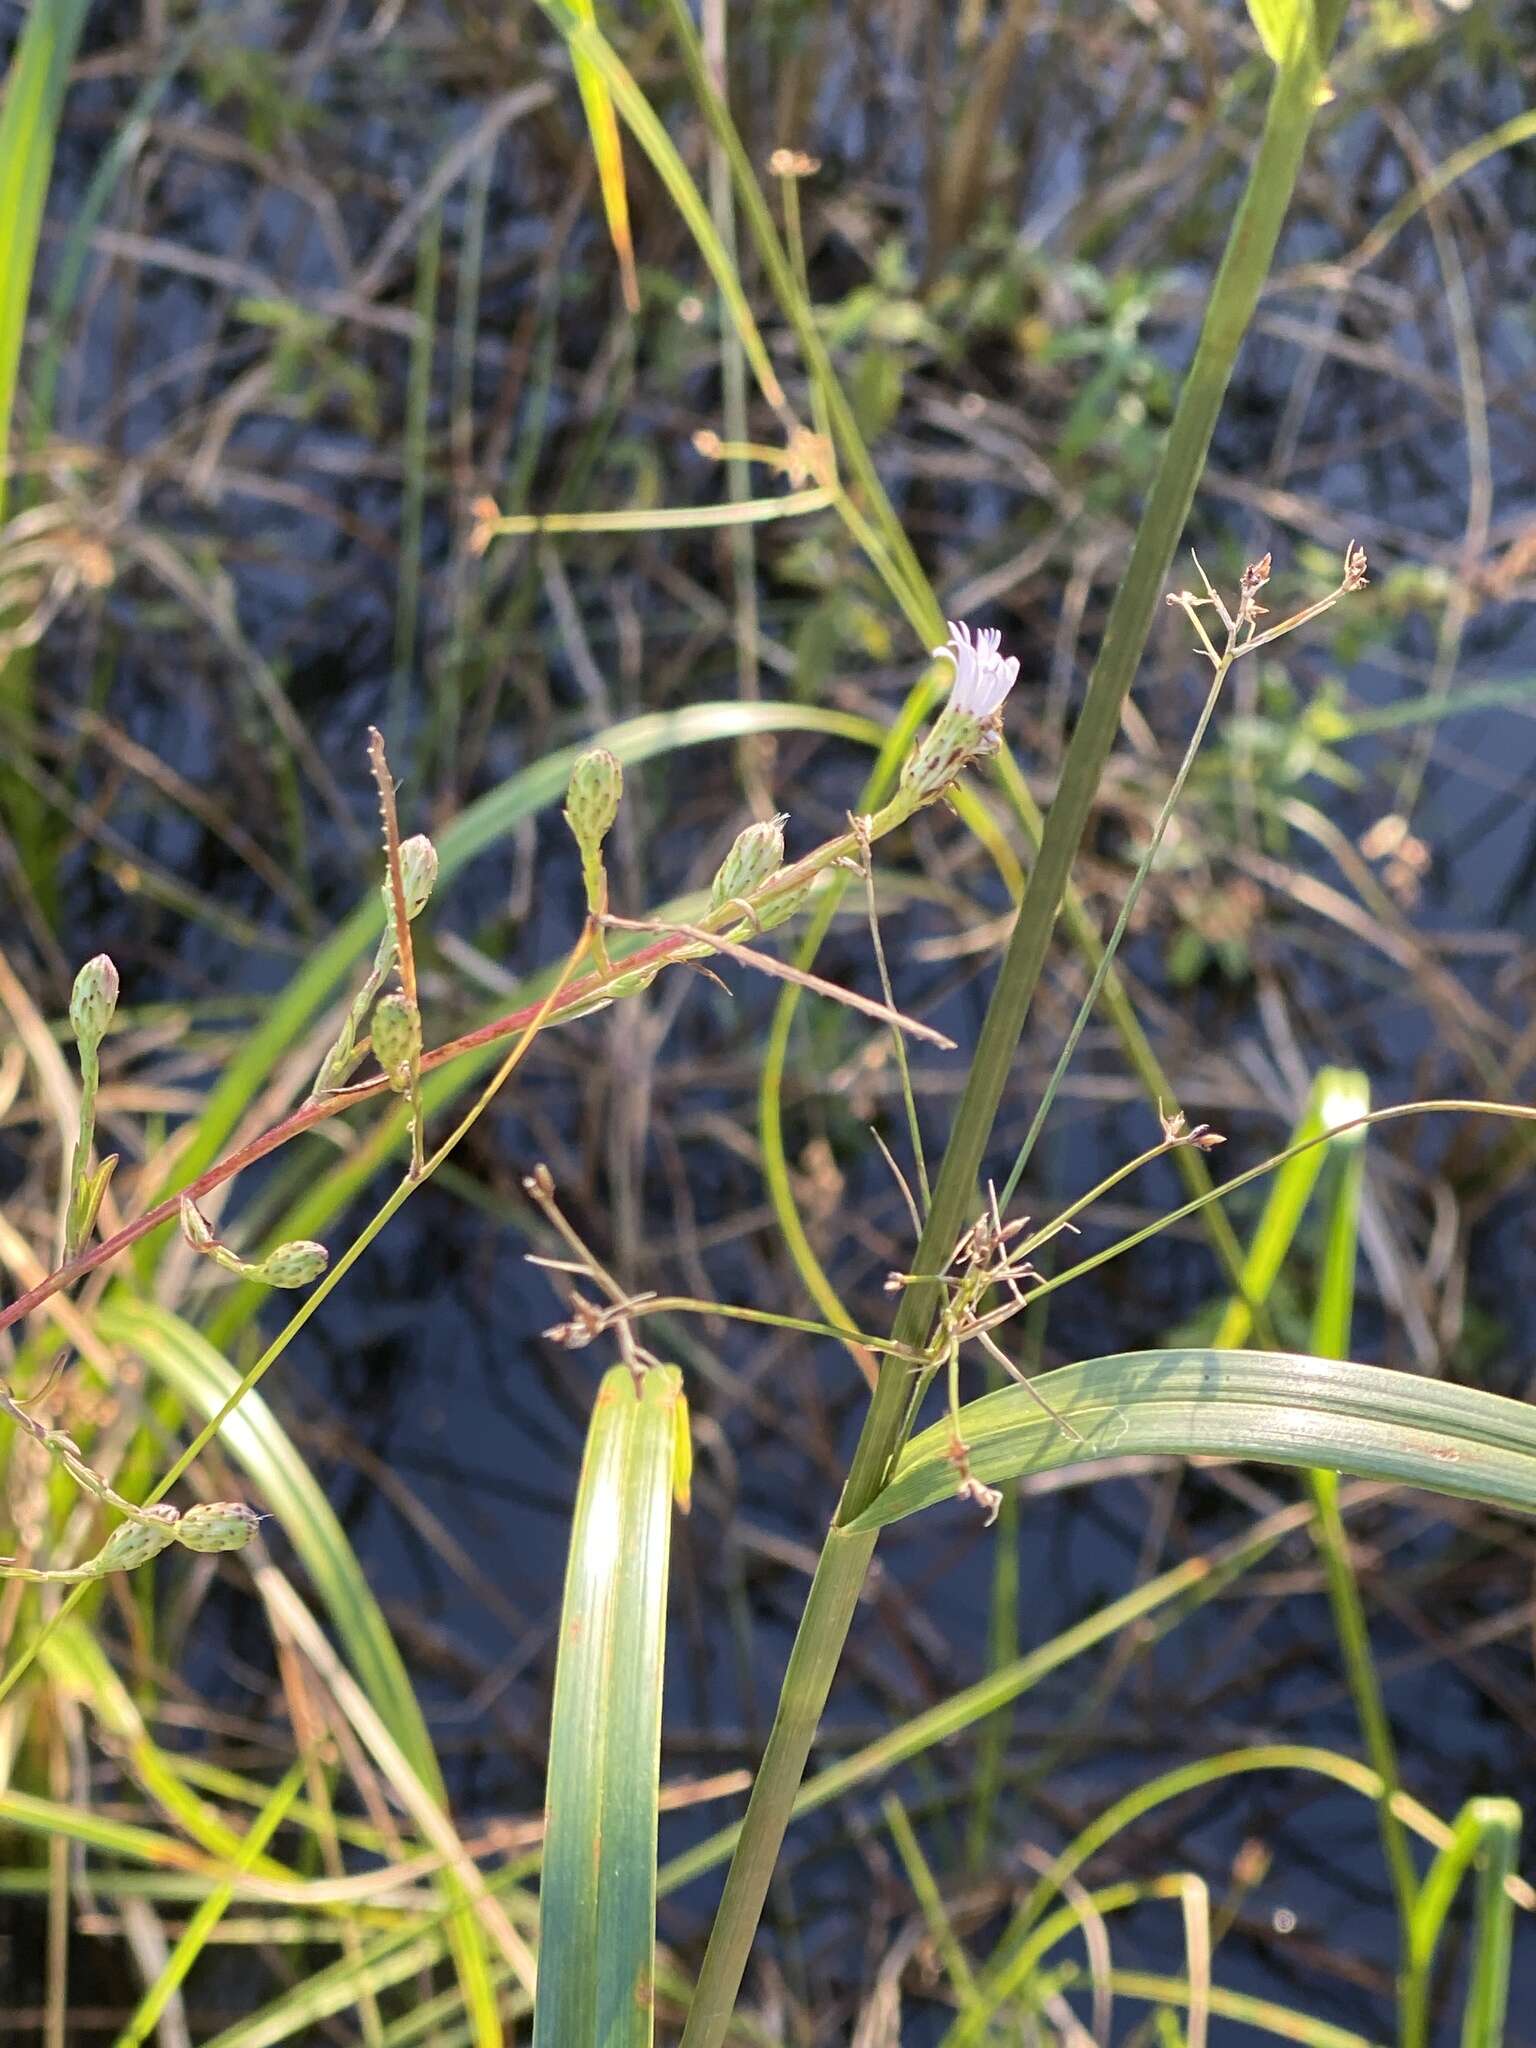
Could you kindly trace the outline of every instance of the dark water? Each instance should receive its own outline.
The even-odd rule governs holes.
[[[266,1000],[292,973],[312,931],[356,901],[373,837],[360,736],[384,722],[403,773],[408,829],[437,821],[551,747],[634,711],[735,694],[728,632],[703,630],[677,585],[727,592],[726,552],[708,540],[563,543],[549,558],[455,552],[469,485],[531,504],[618,502],[634,474],[668,503],[714,495],[685,441],[719,412],[706,325],[698,334],[664,313],[669,281],[703,288],[662,204],[640,183],[649,313],[636,341],[613,320],[610,269],[590,192],[573,221],[574,105],[561,66],[529,21],[416,9],[401,37],[367,44],[372,10],[244,9],[228,46],[266,53],[222,101],[211,56],[168,89],[149,151],[108,213],[64,360],[57,431],[106,452],[97,508],[127,504],[117,580],[103,605],[66,612],[38,664],[44,720],[89,702],[238,818],[293,881],[299,903],[274,907],[271,889],[176,804],[85,754],[68,761],[75,788],[145,857],[271,933],[269,946],[124,892],[119,867],[72,834],[59,848],[61,922],[69,958],[111,947],[135,1001]],[[807,1306],[767,1220],[754,1156],[754,1063],[771,996],[729,975],[731,1002],[703,983],[570,1027],[294,1344],[267,1391],[323,1475],[409,1661],[466,1820],[536,1811],[565,1538],[592,1386],[606,1357],[562,1354],[539,1333],[558,1313],[532,1268],[518,1180],[550,1162],[574,1216],[626,1280],[801,1311]],[[1352,707],[1418,696],[1429,685],[1439,603],[1415,605],[1406,571],[1452,574],[1469,499],[1465,425],[1435,248],[1421,223],[1343,318],[1278,471],[1308,294],[1268,298],[1221,426],[1191,537],[1230,580],[1235,565],[1273,545],[1282,567],[1358,533],[1379,566],[1366,624],[1291,644],[1298,707],[1331,681]],[[862,1388],[837,1346],[765,1340],[728,1323],[690,1325],[699,1505],[677,1530],[664,1772],[670,1782],[752,1763],[771,1711],[809,1570],[857,1430]],[[1025,1845],[1055,1848],[1126,1788],[1194,1756],[1265,1740],[1359,1749],[1309,1543],[1290,1541],[1185,1622],[1067,1665],[1014,1708],[987,1870],[1026,1882]],[[946,597],[1061,517],[1062,542],[987,614],[1024,658],[1017,743],[1035,773],[1061,704],[1076,701],[1134,494],[1114,471],[1139,455],[1102,439],[1068,477],[1087,510],[1053,512],[1021,484],[1006,455],[937,480],[925,456],[957,445],[934,409],[977,393],[1003,443],[1033,433],[1049,451],[1084,369],[1037,372],[976,311],[980,259],[931,302],[938,338],[908,357],[902,410],[880,448],[894,495]],[[1170,895],[1126,959],[1190,1109],[1229,1132],[1233,1172],[1281,1144],[1297,1109],[1296,1073],[1331,1059],[1365,1065],[1378,1102],[1477,1083],[1411,970],[1272,887],[1255,950],[1260,983],[1169,985]],[[1520,1794],[1531,1765],[1528,1542],[1524,1529],[1413,1499],[1371,1508],[1351,1528],[1382,1563],[1366,1572],[1374,1635],[1410,1789],[1440,1815],[1483,1790]],[[1314,1779],[1256,1774],[1158,1812],[1096,1866],[1105,1880],[1133,1871],[1199,1870],[1219,1903],[1243,1843],[1271,1854],[1217,1956],[1217,1977],[1375,2038],[1389,2029],[1393,1914],[1367,1807]],[[498,94],[547,75],[555,99],[507,128],[494,159],[473,354],[471,469],[448,488],[455,386],[449,334],[466,233],[474,233],[463,181],[444,213],[421,626],[400,690],[393,672],[414,234],[384,266],[368,319],[349,319],[226,422],[219,403],[267,357],[249,300],[289,296],[312,309],[366,263],[454,140]],[[1413,927],[1462,946],[1448,957],[1475,997],[1517,1030],[1529,1012],[1536,723],[1519,707],[1474,711],[1444,725],[1414,829],[1434,851]],[[845,2039],[874,1965],[911,1909],[878,1807],[888,1782],[942,1869],[963,1832],[975,1747],[942,1749],[796,1828],[762,1950]],[[976,1678],[984,1669],[996,1544],[957,1504],[894,1530],[861,1611],[818,1754],[825,1763]],[[1297,1494],[1283,1472],[1150,1473],[1025,1500],[1017,1619],[1023,1649]],[[802,125],[828,163],[808,190],[818,299],[834,304],[887,238],[924,263],[926,156],[913,118],[924,94],[919,37],[861,13]],[[823,1178],[817,1249],[867,1327],[884,1327],[883,1279],[911,1248],[902,1206],[862,1132],[900,1133],[888,1074],[860,1075],[861,1040],[838,1015],[805,1013],[791,1070],[789,1137],[797,1172]],[[1015,78],[1000,126],[1024,165],[998,202],[1001,270],[1083,256],[1072,223],[1115,164],[1114,110],[1132,90],[1128,51],[1079,67],[1058,27]],[[1529,527],[1534,467],[1529,151],[1495,158],[1457,219],[1488,394],[1494,528],[1485,563]],[[577,878],[556,816],[481,860],[433,910],[429,988],[436,1036],[483,1012],[455,936],[511,977],[558,955],[579,915]],[[1530,1205],[1519,1188],[1477,1220],[1467,1265],[1470,1337],[1419,1351],[1367,1268],[1356,1355],[1528,1391]],[[702,880],[744,814],[730,750],[717,746],[630,776],[633,835],[615,885],[629,910]],[[1480,11],[1417,62],[1377,56],[1374,87],[1400,99],[1435,160],[1514,111],[1530,34]],[[1047,1363],[1158,1343],[1211,1299],[1213,1270],[1192,1237],[1169,1238],[1053,1300]],[[1233,188],[1223,173],[1195,193],[1186,237],[1168,193],[1107,227],[1090,250],[1109,277],[1157,284],[1146,362],[1178,366]],[[1037,1157],[1023,1205],[1046,1214],[1147,1141],[1112,1043],[1095,1031]],[[1329,129],[1283,264],[1335,258],[1402,190],[1403,162],[1368,111]],[[44,268],[146,71],[136,9],[102,7],[71,97]],[[295,776],[253,683],[253,661],[177,599],[126,529],[138,526],[206,568],[216,555],[242,641],[277,681],[351,814],[344,830],[311,780]],[[964,1046],[975,1040],[990,956],[922,957],[954,932],[944,906],[895,910],[885,926],[901,997]],[[271,1646],[258,1615],[222,1598],[207,1614],[190,1676],[234,1711],[260,1714]],[[863,759],[851,747],[780,741],[775,798],[793,813],[792,852],[838,827]],[[1357,787],[1310,777],[1294,790],[1352,840],[1385,810],[1416,731],[1347,743]],[[1469,617],[1455,682],[1536,673],[1527,577]],[[1159,796],[1198,689],[1176,620],[1164,621],[1140,692]],[[829,675],[764,674],[764,692],[894,705],[913,672],[898,620],[889,657],[839,645]],[[1065,983],[1047,989],[1009,1092],[995,1160],[1006,1169],[1071,1012]],[[1115,1921],[1115,1963],[1174,1974],[1183,1937],[1171,1902]],[[1380,1145],[1380,1199],[1399,1218],[1405,1178],[1458,1164],[1443,1129]],[[780,536],[761,539],[764,624],[790,644],[809,602]],[[715,1895],[713,1878],[666,1900],[661,1932],[695,1961]],[[782,10],[744,54],[746,104],[789,62],[795,10]],[[1089,540],[1103,549],[1081,644],[1058,650],[1069,570]],[[1118,814],[1096,824],[1088,884],[1112,905],[1128,879]],[[918,1070],[936,1154],[962,1061],[924,1053]],[[1536,1943],[1519,1929],[1509,2038],[1535,2041]],[[263,79],[304,80],[314,131],[264,128]],[[873,989],[867,935],[839,927],[823,971]],[[1293,834],[1284,857],[1306,882],[1347,889],[1329,854]],[[1178,1197],[1153,1175],[1079,1249]],[[732,1815],[730,1800],[664,1822],[665,1856]],[[1199,818],[1227,801],[1230,753],[1193,785]],[[939,2011],[909,1989],[904,2039],[939,2031]],[[1003,907],[974,862],[959,875],[977,916]],[[472,1559],[487,1583],[465,1583],[428,1518]],[[1149,154],[1178,124],[1137,104]],[[457,745],[444,738],[446,692],[462,698]],[[650,1135],[626,1113],[649,1088]],[[590,669],[568,623],[571,605],[594,658]]]

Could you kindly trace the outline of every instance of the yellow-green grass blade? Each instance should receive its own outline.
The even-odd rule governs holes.
[[[1275,1352],[1182,1347],[1107,1356],[1061,1368],[1030,1383],[1083,1441],[1070,1437],[1047,1415],[1028,1387],[1013,1384],[962,1407],[957,1421],[976,1477],[996,1485],[1030,1474],[1135,1454],[1235,1457],[1306,1468],[1314,1467],[1405,1484],[1524,1512],[1536,1512],[1536,1409],[1500,1395],[1370,1365]],[[953,1432],[947,1419],[920,1433],[901,1452],[893,1478],[852,1526],[870,1532],[954,1496]]]
[[[573,44],[571,52],[573,69],[583,105],[595,160],[605,215],[618,263],[625,306],[631,314],[639,313],[640,305],[619,125],[611,94],[601,71],[580,47]],[[582,23],[595,30],[597,25],[593,0],[573,0],[573,10]]]
[[[675,203],[712,274],[729,317],[737,331],[765,400],[781,412],[785,404],[783,390],[730,254],[717,231],[705,201],[668,132],[638,84],[611,45],[584,15],[575,0],[538,0],[571,52],[573,63],[584,60],[595,77],[600,78]]]
[[[10,481],[12,417],[36,255],[54,154],[55,140],[71,64],[85,18],[88,0],[46,0],[33,6],[15,48],[0,107],[0,528],[7,517]],[[0,808],[9,819],[23,859],[35,883],[47,894],[40,800],[23,778],[7,772],[0,779]],[[30,663],[24,654],[0,665],[0,720],[25,748],[32,712]]]
[[[1278,68],[1294,62],[1306,44],[1315,41],[1316,25],[1311,0],[1247,0],[1249,14],[1267,55]]]
[[[234,1882],[227,1880],[213,1889],[197,1908],[154,1982],[147,1988],[134,2014],[119,2035],[113,2048],[140,2048],[177,1992],[234,1898]],[[305,1766],[302,1759],[293,1764],[252,1823],[236,1859],[236,1870],[243,1873],[254,1867],[287,1813],[302,1786]]]
[[[344,1531],[298,1451],[259,1394],[250,1391],[221,1427],[221,1447],[246,1473],[261,1505],[275,1515],[302,1561],[372,1707],[428,1797],[446,1809],[446,1790],[430,1734],[389,1628]],[[205,1339],[169,1309],[132,1299],[119,1290],[98,1310],[97,1329],[106,1341],[130,1346],[189,1407],[207,1417],[217,1414],[239,1384],[239,1375]],[[451,1869],[440,1878],[444,1895],[457,1907],[450,1929],[455,1958],[482,2048],[501,2040],[483,1931],[468,1910],[463,1880]]]
[[[686,1415],[680,1370],[672,1366],[653,1369],[639,1380],[621,1365],[607,1372],[598,1390],[581,1471],[562,1608],[549,1757],[534,2044],[541,2048],[648,2048],[653,2038],[655,1907],[661,1700],[671,1513],[679,1439]]]
[[[8,497],[10,428],[27,310],[58,125],[70,66],[84,22],[88,0],[54,0],[31,8],[6,79],[0,115],[0,524],[4,521]]]
[[[1521,1827],[1521,1809],[1509,1798],[1486,1797],[1469,1800],[1458,1815],[1452,1834],[1435,1858],[1417,1894],[1409,1924],[1401,2010],[1400,2048],[1425,2048],[1430,2038],[1431,1974],[1444,1925],[1466,1874],[1475,1873],[1475,1935],[1471,1970],[1463,2015],[1462,2048],[1498,2048],[1504,2039],[1503,2021],[1508,1992],[1510,1928],[1506,1880],[1514,1868]]]
[[[1507,1882],[1517,1867],[1522,1821],[1521,1808],[1510,1799],[1486,1798],[1474,1802],[1480,1822],[1481,1840],[1475,1865],[1476,1887],[1472,1953],[1460,2048],[1482,2048],[1482,2044],[1504,2042],[1512,1958],[1513,1904]]]
[[[243,1837],[183,1781],[175,1760],[152,1741],[138,1708],[93,1632],[75,1617],[66,1617],[51,1631],[40,1652],[40,1660],[59,1690],[87,1704],[106,1742],[120,1752],[145,1791],[193,1842],[214,1858],[236,1862],[248,1855],[251,1837]],[[270,1878],[290,1878],[294,1874],[272,1859],[261,1855],[251,1867]]]
[[[1316,1145],[1285,1162],[1271,1177],[1269,1191],[1243,1263],[1241,1292],[1229,1304],[1212,1342],[1218,1348],[1241,1346],[1252,1332],[1254,1307],[1264,1305],[1290,1251],[1301,1220],[1332,1147]],[[1369,1092],[1363,1076],[1353,1070],[1325,1068],[1317,1074],[1304,1111],[1289,1142],[1298,1146],[1369,1109]]]

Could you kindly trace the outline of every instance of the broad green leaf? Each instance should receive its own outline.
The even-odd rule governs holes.
[[[1077,1441],[1058,1428],[1023,1385],[1011,1385],[962,1407],[958,1419],[974,1474],[986,1483],[999,1484],[1032,1473],[1136,1454],[1237,1457],[1388,1480],[1525,1512],[1536,1512],[1536,1408],[1488,1392],[1358,1363],[1260,1351],[1177,1348],[1107,1356],[1059,1369],[1032,1383],[1085,1441]],[[908,1443],[888,1484],[851,1528],[872,1531],[955,1494],[951,1427],[945,1419]]]
[[[676,1477],[679,1418],[685,1412],[681,1372],[674,1366],[654,1368],[640,1380],[618,1365],[600,1383],[582,1465],[562,1609],[548,1769],[547,1818],[540,1897],[539,1971],[534,2048],[648,2048],[653,2036],[655,1907],[660,1723],[671,1510]]]

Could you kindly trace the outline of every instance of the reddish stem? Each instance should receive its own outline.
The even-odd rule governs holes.
[[[381,1076],[311,1100],[210,1167],[185,1187],[53,1272],[0,1310],[0,1331],[15,1324],[60,1291],[117,1257],[145,1235],[177,1217],[184,1194],[197,1200],[303,1132],[388,1089],[387,1077]],[[542,1003],[529,1003],[423,1054],[421,1068],[425,1073],[526,1029],[538,1016]],[[664,962],[689,942],[671,935],[624,958],[624,975]],[[605,976],[596,972],[569,985],[547,1022],[553,1023],[600,992]]]

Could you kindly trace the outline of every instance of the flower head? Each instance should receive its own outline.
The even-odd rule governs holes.
[[[995,629],[981,629],[973,635],[967,624],[950,621],[950,640],[945,646],[932,650],[933,659],[949,659],[956,670],[949,701],[951,706],[984,721],[998,713],[1018,677],[1019,658],[1001,656],[1001,633]]]

